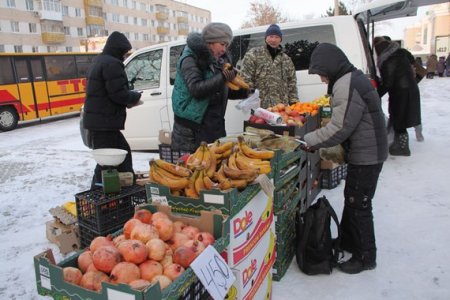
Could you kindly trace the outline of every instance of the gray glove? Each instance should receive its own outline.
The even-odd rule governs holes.
[[[231,70],[225,69],[221,71],[223,72],[222,73],[224,77],[225,81],[231,82],[236,76],[237,75],[237,71],[233,69]]]

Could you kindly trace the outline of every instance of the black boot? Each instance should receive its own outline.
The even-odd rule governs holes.
[[[390,155],[397,156],[410,156],[411,154],[409,147],[409,137],[407,132],[405,133],[395,133],[394,140],[394,142],[390,145],[389,150]]]
[[[372,252],[366,252],[365,254],[361,256],[362,255],[353,254],[351,259],[345,262],[339,264],[338,266],[341,271],[348,274],[357,274],[363,271],[367,270],[371,270],[376,268],[376,256],[375,252],[371,253]]]

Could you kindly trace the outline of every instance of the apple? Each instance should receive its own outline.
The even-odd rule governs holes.
[[[262,118],[257,117],[257,118],[254,123],[259,124],[266,124],[266,121]]]
[[[250,124],[251,123],[255,123],[258,117],[254,115],[251,115],[249,119]]]

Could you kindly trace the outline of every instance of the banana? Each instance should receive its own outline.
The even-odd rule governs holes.
[[[199,174],[199,172],[200,171],[196,170],[189,179],[189,183],[187,187],[184,190],[186,197],[193,198],[199,198],[199,194],[196,192],[195,187],[195,181],[197,178]]]
[[[188,169],[182,166],[170,163],[165,161],[161,159],[158,159],[154,160],[155,164],[160,168],[175,175],[183,177],[187,177],[191,176],[192,172]]]
[[[209,178],[213,178],[214,174],[216,171],[217,165],[217,161],[212,149],[207,148],[207,152],[208,150],[210,153],[210,165],[208,169],[206,170],[206,174]]]
[[[196,150],[188,159],[186,165],[187,163],[188,170],[189,168],[192,172],[196,167],[200,166],[201,163],[203,159],[203,155],[204,153],[202,145],[200,145]]]
[[[210,151],[206,143],[207,142],[202,142],[201,148],[202,146],[203,155],[201,163],[201,166],[206,169],[210,169],[209,168],[211,164],[211,158],[212,156]]]
[[[245,142],[243,137],[239,136],[238,138],[239,142],[239,147],[243,154],[251,158],[267,159],[271,159],[274,155],[274,151],[266,150],[255,150],[249,147]]]
[[[235,78],[230,82],[235,85],[239,88],[246,89],[248,90],[250,87],[243,79],[238,73]]]
[[[151,168],[154,168],[161,176],[169,178],[175,180],[182,178],[182,176],[176,175],[172,173],[167,171],[167,170],[162,168],[157,165],[156,161],[151,161],[150,164]]]
[[[231,148],[222,153],[222,159],[227,159],[225,158],[231,157],[229,156],[233,153],[233,149]]]
[[[238,90],[241,88],[233,82],[231,82],[227,81],[226,84],[227,85],[229,89],[234,90]]]
[[[220,154],[222,154],[233,148],[234,143],[231,141],[221,144],[219,143],[215,148],[215,153]]]
[[[236,161],[236,157],[235,153],[233,153],[229,156],[228,160],[228,164],[227,164],[229,168],[237,170],[239,170],[239,168],[237,166]]]
[[[271,168],[270,161],[265,161],[248,158],[242,155],[237,154],[236,157],[236,164],[238,168],[243,170],[254,169],[258,170],[259,175],[260,174],[266,174],[271,172]]]
[[[259,170],[253,169],[243,170],[237,169],[233,169],[224,164],[223,167],[223,171],[227,178],[231,179],[240,180],[246,180],[251,178],[255,178],[255,174],[257,177],[258,171]]]
[[[218,185],[209,178],[211,177],[206,176],[206,173],[204,177],[203,176],[203,181],[205,188],[205,189],[210,190],[213,188],[214,188]]]
[[[200,191],[206,189],[203,180],[204,174],[204,170],[200,170],[199,173],[198,177],[196,179],[194,184],[195,188],[195,190],[200,196]]]
[[[179,179],[173,179],[165,177],[161,174],[158,172],[158,168],[151,168],[151,176],[152,180],[160,184],[168,187],[172,190],[181,190],[188,186],[189,182],[189,179],[184,177],[180,177]]]
[[[237,188],[238,190],[242,190],[246,188],[247,186],[247,181],[244,179],[230,179],[231,186],[234,188]]]
[[[232,188],[231,181],[229,178],[226,178],[225,180],[219,183],[219,189],[222,190],[227,190]]]
[[[222,163],[222,164],[218,171],[214,174],[214,178],[217,182],[221,183],[227,180],[227,178],[223,170],[224,166],[224,163]]]

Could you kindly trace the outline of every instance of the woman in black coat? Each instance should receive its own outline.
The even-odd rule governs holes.
[[[381,79],[381,85],[378,90],[381,98],[386,92],[389,94],[389,103],[388,108],[390,121],[393,127],[395,135],[394,141],[389,148],[389,153],[393,155],[410,156],[409,139],[407,128],[413,127],[421,124],[420,94],[418,86],[416,82],[415,75],[410,63],[398,44],[387,41],[383,41],[376,44],[375,48],[378,58],[377,65],[380,71]]]

